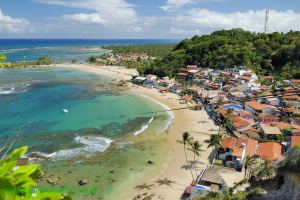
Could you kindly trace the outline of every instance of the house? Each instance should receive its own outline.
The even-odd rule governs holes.
[[[239,132],[241,133],[241,137],[246,138],[248,138],[256,140],[260,139],[259,130],[253,127],[250,127],[250,128],[244,131]]]
[[[274,106],[279,106],[280,101],[279,100],[278,98],[272,97],[271,98],[267,98],[266,101],[267,104]]]
[[[245,74],[244,73],[250,72],[251,71],[247,71],[246,68],[247,67],[241,66],[240,67],[228,68],[224,70],[226,72],[233,73],[241,76]]]
[[[276,108],[276,107],[270,105],[264,104],[262,104],[256,101],[250,101],[245,103],[245,110],[246,110],[252,113],[267,113],[272,114],[273,110],[277,109]]]
[[[243,99],[247,97],[246,96],[243,92],[231,92],[230,94],[229,92],[229,97],[233,100],[234,100],[238,101]]]
[[[241,110],[243,109],[239,110],[235,110],[234,113],[236,116],[240,116],[241,117],[249,122],[249,121],[253,121],[255,120],[255,116],[251,113],[245,110]]]
[[[289,101],[299,101],[300,100],[300,96],[298,95],[287,95],[283,96],[283,97],[286,102]]]
[[[174,84],[176,85],[172,85],[169,89],[169,91],[175,94],[179,94],[183,89],[184,87],[183,86],[179,84]]]
[[[274,115],[273,115],[266,113],[261,113],[263,114],[259,114],[258,117],[259,122],[262,122],[264,124],[269,124],[276,123],[280,121],[280,118]]]
[[[232,164],[230,163],[240,163],[247,156],[253,157],[255,154],[258,143],[258,141],[253,139],[245,138],[225,137],[227,138],[224,138],[221,144],[221,148],[217,157],[221,160],[225,161],[227,166]],[[228,162],[226,162],[226,161],[230,161]]]
[[[300,79],[295,79],[291,80],[292,85],[295,86],[300,86]]]
[[[241,132],[242,131],[246,130],[250,128],[250,123],[246,120],[241,117],[237,116],[233,116],[232,119],[232,125],[233,131]]]
[[[282,135],[282,133],[277,127],[273,126],[269,126],[262,124],[261,123],[260,130],[264,135],[266,139],[275,139],[277,137]]]
[[[290,86],[288,87],[283,88],[284,92],[295,92],[295,88]]]
[[[201,173],[200,173],[199,177],[197,180],[196,186],[196,190],[205,190],[218,192],[217,191],[223,190],[226,188],[232,187],[231,183],[227,183],[223,176],[227,174],[231,176],[233,178],[231,179],[236,179],[238,174],[240,178],[241,177],[234,169],[221,166],[214,165],[210,165]]]
[[[148,78],[139,76],[137,77],[136,77],[131,81],[134,83],[139,84],[143,84],[146,80]]]
[[[282,154],[282,146],[279,144],[275,142],[261,142],[263,143],[259,143],[256,154],[259,158],[263,160],[272,161],[280,159]]]
[[[300,145],[300,136],[291,136],[290,140],[289,141],[286,146],[286,150],[287,152],[294,148],[296,145]]]
[[[296,128],[298,129],[293,130],[293,135],[296,136],[300,136],[300,128]]]

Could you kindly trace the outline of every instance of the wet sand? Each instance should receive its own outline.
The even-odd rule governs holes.
[[[188,131],[193,138],[201,143],[203,151],[197,161],[197,171],[205,168],[209,164],[212,148],[208,149],[206,144],[204,142],[212,134],[216,134],[218,131],[218,126],[214,124],[213,120],[209,119],[206,111],[196,111],[189,108],[187,104],[180,104],[178,100],[178,95],[169,93],[162,94],[157,91],[157,89],[151,89],[129,84],[131,92],[144,95],[167,106],[172,109],[175,117],[167,132],[167,139],[170,144],[170,147],[167,155],[164,155],[164,161],[156,166],[153,170],[147,171],[136,176],[133,179],[123,182],[127,185],[119,185],[118,187],[120,191],[111,196],[109,199],[133,199],[134,196],[144,194],[148,195],[153,194],[152,199],[164,199],[171,200],[180,199],[180,198],[184,191],[186,186],[188,186],[192,180],[190,172],[186,162],[183,147],[184,146],[177,141],[181,139],[183,132]],[[131,76],[137,74],[136,70],[123,68],[124,67],[106,66],[80,65],[68,65],[68,67],[100,74],[105,76],[109,76],[119,80],[129,80]],[[188,160],[193,162],[193,154],[188,151]],[[66,65],[57,65],[66,67]]]

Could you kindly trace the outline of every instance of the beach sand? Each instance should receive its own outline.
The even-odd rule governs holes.
[[[174,200],[179,199],[184,192],[185,188],[191,183],[192,179],[184,154],[183,145],[178,142],[181,138],[183,132],[188,131],[193,138],[201,143],[203,151],[197,161],[197,170],[198,172],[209,164],[209,160],[211,156],[212,148],[207,149],[207,144],[203,143],[212,134],[216,134],[218,131],[218,126],[214,124],[213,120],[209,119],[206,111],[196,111],[189,108],[187,104],[180,104],[176,94],[166,93],[165,94],[159,93],[157,89],[144,88],[144,87],[129,84],[132,92],[136,94],[140,94],[146,96],[167,106],[173,110],[175,118],[169,128],[167,137],[171,144],[171,147],[168,155],[164,163],[158,169],[155,173],[145,174],[134,182],[137,183],[149,185],[149,188],[139,189],[134,185],[122,192],[122,194],[115,194],[120,199],[133,199],[135,196],[147,193],[147,195],[154,194],[153,199],[161,199]],[[137,75],[136,69],[127,69],[123,67],[109,66],[96,66],[83,64],[81,65],[63,65],[53,65],[59,67],[70,67],[76,69],[83,70],[103,75],[112,77],[118,80],[130,80],[132,75]],[[188,151],[188,160],[193,162],[193,153]],[[170,184],[166,184],[166,179],[171,181]]]

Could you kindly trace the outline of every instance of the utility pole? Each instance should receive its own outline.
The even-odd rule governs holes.
[[[264,32],[266,33],[268,29],[269,13],[269,11],[267,8],[265,15],[265,23]]]

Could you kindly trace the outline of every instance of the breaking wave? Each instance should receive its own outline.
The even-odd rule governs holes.
[[[136,136],[145,131],[149,126],[152,122],[154,118],[153,116],[148,122],[149,123],[144,124],[141,128],[141,129],[135,132],[134,135]]]
[[[53,153],[49,154],[44,153],[40,152],[34,152],[46,158],[55,159],[60,159],[58,160],[65,159],[69,159],[78,156],[85,156],[87,157],[93,154],[103,152],[109,148],[111,143],[114,141],[112,140],[104,137],[86,136],[78,136],[74,138],[74,143],[76,143],[82,145],[82,147],[74,148],[73,149],[59,150]]]

